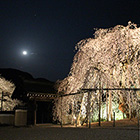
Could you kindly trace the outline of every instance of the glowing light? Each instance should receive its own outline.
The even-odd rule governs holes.
[[[27,55],[27,51],[23,51],[22,53],[23,55]]]

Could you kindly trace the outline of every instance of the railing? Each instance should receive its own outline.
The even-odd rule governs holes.
[[[88,114],[87,120],[88,124],[88,128],[91,128],[91,115],[90,111],[91,107],[90,103],[91,105],[90,101],[91,95],[90,97],[91,92],[95,92],[98,91],[102,92],[107,91],[105,92],[112,91],[131,91],[135,92],[140,91],[140,88],[92,88],[90,89],[82,89],[79,91],[75,93],[65,94],[61,94],[60,93],[59,98],[61,98],[61,123],[60,122],[62,128],[63,126],[63,113],[62,100],[63,100],[62,98],[64,98],[68,96],[76,96],[76,95],[88,93],[88,106],[87,104],[88,112],[87,110]],[[99,107],[98,105],[99,111],[99,118],[98,123],[100,127],[101,125],[101,96],[99,96]],[[139,119],[140,111],[139,107],[140,99],[137,99],[138,108],[137,109],[137,124],[139,130]],[[113,119],[112,124],[112,126],[115,127],[116,125],[115,121],[116,122],[115,118],[116,112],[113,111],[112,114],[113,114],[112,121]],[[76,125],[75,125],[77,128],[77,116],[76,119]]]

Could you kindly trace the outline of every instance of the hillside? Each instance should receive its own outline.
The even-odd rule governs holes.
[[[0,75],[6,79],[6,80],[10,81],[15,84],[16,87],[13,93],[12,97],[13,99],[16,98],[22,100],[24,99],[27,100],[23,97],[25,97],[27,92],[29,91],[44,92],[51,91],[49,92],[54,92],[54,82],[52,82],[44,78],[36,78],[36,79],[30,74],[26,72],[21,71],[16,69],[12,69],[10,68],[6,69],[2,68],[4,69],[0,69]]]

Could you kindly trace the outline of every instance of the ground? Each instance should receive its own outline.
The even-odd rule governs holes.
[[[140,127],[139,130],[135,119],[130,121],[131,120],[124,119],[126,120],[123,120],[116,122],[116,127],[111,126],[112,122],[103,122],[101,127],[97,126],[98,123],[96,123],[92,124],[92,128],[90,129],[85,126],[76,128],[74,125],[73,127],[69,125],[63,126],[63,128],[60,127],[60,125],[55,125],[49,124],[33,126],[22,127],[4,126],[0,126],[0,140],[140,140]]]
[[[108,128],[110,129],[98,128],[91,129],[85,128],[62,128],[38,127],[22,127],[18,128],[8,127],[0,127],[0,140],[140,140],[140,138],[138,134],[138,130],[136,129],[116,129]]]

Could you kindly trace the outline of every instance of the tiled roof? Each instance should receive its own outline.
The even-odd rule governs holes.
[[[42,94],[40,93],[44,94],[42,93],[46,94],[44,93],[49,94],[55,94],[56,92],[54,88],[54,83],[52,82],[47,82],[33,81],[24,81],[24,82],[23,86],[25,91],[28,92],[33,93],[37,93],[40,94],[38,93]]]

